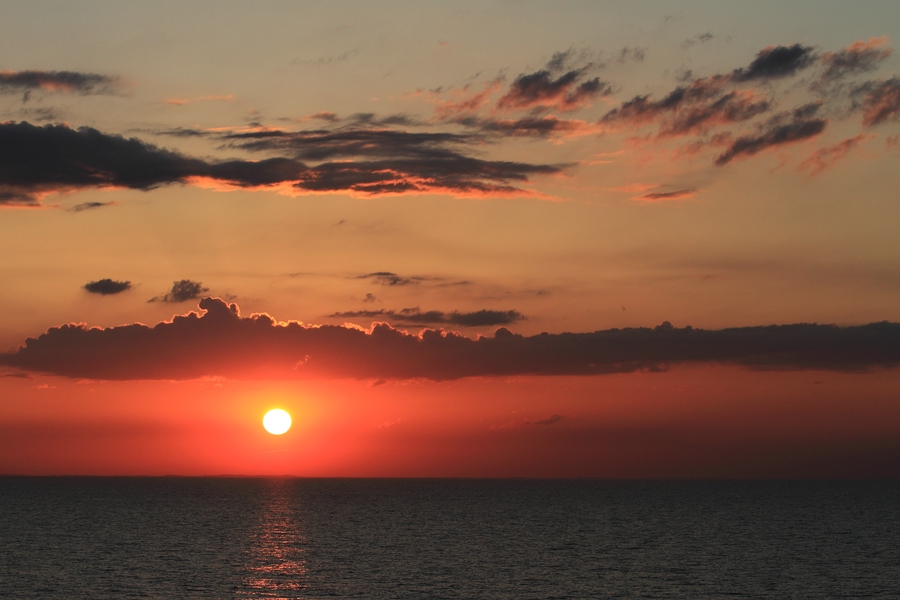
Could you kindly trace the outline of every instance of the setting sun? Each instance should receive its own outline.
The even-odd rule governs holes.
[[[292,424],[291,416],[285,411],[281,409],[274,409],[267,412],[263,418],[263,425],[267,432],[274,435],[279,435],[283,434],[289,430]]]

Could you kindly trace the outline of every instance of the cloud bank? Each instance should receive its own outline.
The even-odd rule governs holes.
[[[199,304],[202,314],[192,312],[152,326],[137,324],[102,329],[74,323],[53,328],[14,351],[0,356],[0,365],[76,378],[119,380],[146,379],[188,379],[204,377],[257,378],[453,379],[477,376],[542,375],[587,375],[662,370],[673,364],[690,362],[734,364],[752,368],[859,371],[900,366],[900,324],[885,322],[850,327],[810,324],[734,328],[715,331],[672,327],[668,322],[655,328],[616,329],[584,333],[541,334],[524,338],[500,327],[492,337],[467,338],[457,333],[425,329],[416,336],[380,323],[367,330],[349,326],[303,325],[297,322],[278,323],[266,313],[241,317],[237,306],[216,298],[204,298]]]
[[[331,318],[360,319],[360,318],[380,320],[409,325],[430,324],[445,324],[466,327],[479,327],[511,324],[525,319],[524,315],[515,310],[501,311],[484,309],[471,312],[463,312],[455,311],[448,313],[436,310],[422,311],[416,307],[402,309],[398,311],[382,309],[378,310],[338,312],[327,316]]]
[[[390,193],[446,193],[460,195],[493,195],[526,194],[517,184],[526,183],[531,175],[559,173],[563,167],[507,161],[491,161],[470,157],[447,146],[460,140],[444,134],[422,135],[393,131],[312,132],[292,133],[269,131],[263,133],[231,135],[231,144],[246,150],[289,150],[294,156],[252,160],[205,161],[158,147],[139,139],[106,134],[89,127],[73,129],[65,125],[36,126],[26,122],[0,124],[0,204],[37,205],[42,194],[69,190],[110,187],[149,190],[168,184],[208,180],[241,188],[286,187],[297,194],[317,192],[354,192],[366,195]],[[299,159],[332,159],[363,155],[372,159],[355,161],[335,160],[311,166]]]

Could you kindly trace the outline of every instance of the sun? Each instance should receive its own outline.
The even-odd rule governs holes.
[[[274,435],[279,435],[283,434],[289,430],[292,424],[291,416],[285,411],[281,409],[272,409],[266,413],[263,419],[263,425],[267,432]]]

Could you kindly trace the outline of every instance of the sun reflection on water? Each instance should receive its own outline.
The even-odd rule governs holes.
[[[266,502],[259,516],[258,526],[253,532],[246,555],[245,569],[247,573],[241,586],[236,592],[236,597],[292,599],[303,598],[303,593],[307,588],[306,582],[307,568],[303,555],[305,542],[297,515],[292,506],[293,497],[291,479],[274,479],[265,482]]]

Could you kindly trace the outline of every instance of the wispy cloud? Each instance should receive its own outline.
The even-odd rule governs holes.
[[[26,93],[22,100],[27,100],[30,91],[40,91],[52,93],[103,94],[114,94],[120,92],[120,79],[116,77],[92,73],[85,73],[69,71],[47,71],[33,70],[17,71],[7,70],[0,72],[0,93]]]

